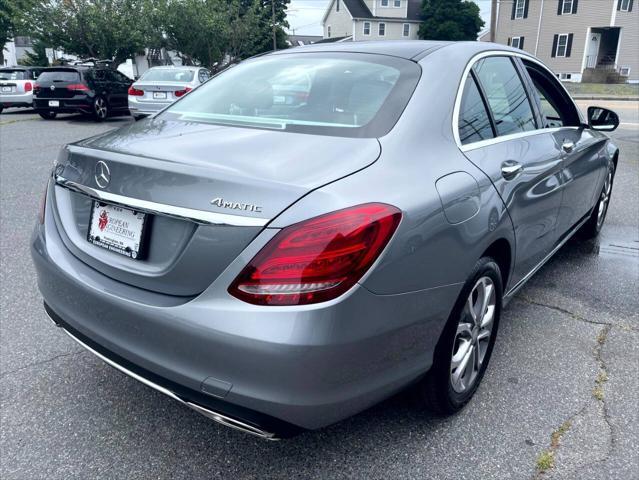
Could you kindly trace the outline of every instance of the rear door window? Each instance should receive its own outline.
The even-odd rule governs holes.
[[[477,85],[473,76],[469,73],[466,80],[462,97],[461,106],[459,114],[459,136],[461,144],[467,144],[495,137],[492,127],[489,115]]]
[[[534,113],[523,83],[511,59],[505,56],[483,58],[474,64],[473,69],[485,93],[487,102],[493,117],[498,136],[513,134],[537,129]]]

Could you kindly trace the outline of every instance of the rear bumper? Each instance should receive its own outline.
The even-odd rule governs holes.
[[[0,94],[0,106],[5,108],[14,107],[31,107],[33,102],[33,92],[26,92],[28,93],[5,94],[7,93]]]
[[[37,110],[50,111],[61,113],[77,113],[75,112],[90,113],[92,110],[92,99],[87,96],[79,96],[77,95],[73,98],[66,99],[64,98],[43,98],[43,99],[35,97],[33,100],[33,108]],[[49,101],[59,101],[59,107],[49,107]]]
[[[134,96],[128,96],[128,103],[129,109],[132,115],[150,115],[156,113],[161,110],[173,103],[172,101],[162,102],[158,102],[140,101]]]
[[[38,275],[38,285],[53,317],[77,339],[116,363],[173,393],[172,398],[217,412],[271,434],[285,436],[301,429],[319,428],[352,415],[391,395],[425,373],[430,366],[435,345],[461,286],[454,285],[401,295],[377,296],[359,285],[336,301],[301,307],[259,307],[246,304],[228,295],[226,288],[241,266],[234,263],[204,292],[195,298],[173,297],[150,292],[117,282],[86,265],[70,254],[61,240],[51,210],[47,208],[44,227],[37,224],[32,241],[32,254]]]

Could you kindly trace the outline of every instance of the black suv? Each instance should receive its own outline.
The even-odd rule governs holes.
[[[73,113],[77,112],[90,115],[97,121],[101,121],[112,115],[128,115],[128,89],[132,83],[130,79],[116,70],[105,68],[86,66],[48,68],[42,71],[35,84],[33,106],[42,118],[53,119],[59,113]]]

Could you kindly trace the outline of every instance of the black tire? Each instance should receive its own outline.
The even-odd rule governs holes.
[[[47,120],[51,120],[56,118],[57,114],[57,112],[49,111],[38,111],[38,113],[43,119]]]
[[[0,106],[0,115],[2,112],[4,107],[1,105]]]
[[[93,105],[92,114],[93,117],[96,122],[101,122],[107,119],[110,113],[108,103],[104,98],[100,96],[96,96],[93,101]]]
[[[436,347],[432,367],[418,386],[418,395],[428,409],[439,415],[451,415],[461,410],[472,397],[480,384],[489,362],[496,338],[501,313],[503,289],[501,272],[498,265],[492,258],[483,257],[475,265],[458,298]],[[488,335],[480,340],[483,331],[476,323],[466,343],[464,336],[462,324],[469,325],[474,319],[470,317],[469,296],[472,304],[476,289],[481,284],[489,284],[488,279],[492,284],[494,295],[494,306],[492,310],[492,325]],[[453,367],[454,357],[460,355],[464,358],[462,345],[472,344],[480,346],[469,352],[470,358],[463,369]],[[463,373],[459,377],[466,377],[468,373],[469,382],[464,391],[458,391],[464,382],[454,384],[453,377],[459,371]],[[467,372],[469,361],[473,361],[472,372]],[[483,318],[483,304],[479,310],[481,314],[479,324]],[[475,368],[475,361],[479,361],[479,368]],[[476,352],[478,357],[473,356]]]
[[[606,176],[602,189],[589,219],[582,227],[579,232],[579,236],[583,239],[591,239],[598,236],[604,224],[608,209],[614,182],[615,166],[613,162],[610,162]]]

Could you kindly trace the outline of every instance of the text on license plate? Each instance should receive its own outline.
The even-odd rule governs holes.
[[[48,102],[48,106],[51,107],[59,107],[59,101],[55,100],[52,100]]]
[[[154,92],[153,94],[153,98],[156,99],[166,99],[167,97],[167,96],[166,92]]]
[[[88,235],[88,241],[95,245],[134,259],[139,259],[142,253],[144,230],[147,214],[113,205],[105,204],[94,200],[91,214]]]
[[[8,86],[3,86],[1,90],[3,92],[10,92],[12,91],[12,87]]]

